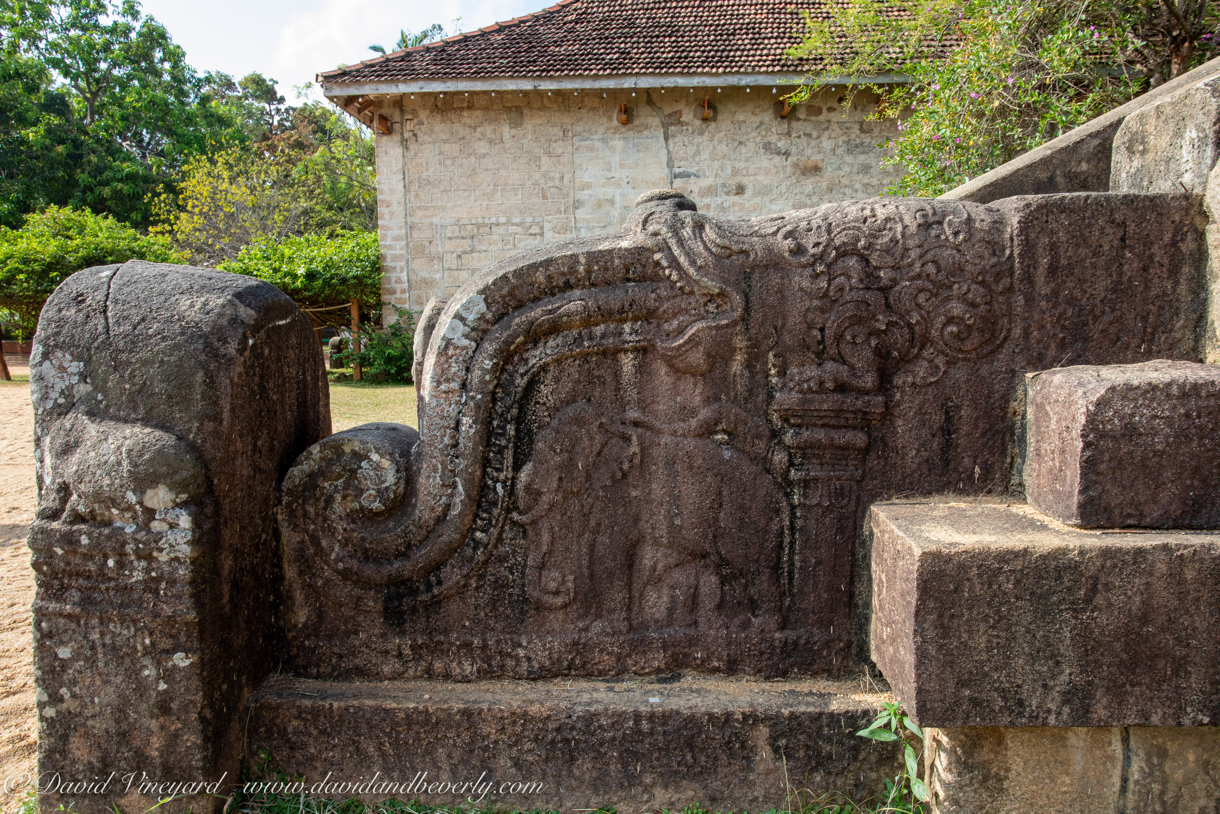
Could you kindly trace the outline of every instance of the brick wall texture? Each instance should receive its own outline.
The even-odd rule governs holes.
[[[861,92],[845,110],[842,88],[827,90],[781,119],[779,97],[769,87],[635,91],[562,91],[423,93],[383,99],[377,109],[393,122],[393,133],[377,137],[379,216],[385,301],[419,311],[432,296],[448,297],[478,271],[517,252],[543,242],[618,230],[639,194],[669,186],[690,196],[704,213],[731,218],[746,218],[879,194],[899,173],[879,166],[884,153],[878,144],[897,131],[893,121],[867,121],[878,100]],[[628,105],[628,125],[618,122],[621,104]],[[710,120],[702,119],[704,98],[709,99]]]

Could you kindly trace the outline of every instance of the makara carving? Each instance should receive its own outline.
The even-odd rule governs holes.
[[[837,204],[749,221],[725,221],[704,216],[684,197],[668,192],[645,195],[620,235],[561,245],[490,268],[420,320],[419,430],[381,424],[326,438],[303,455],[286,480],[281,518],[300,658],[309,662],[307,640],[345,627],[309,598],[313,591],[344,591],[379,609],[384,641],[424,641],[441,628],[447,648],[498,637],[620,637],[664,631],[690,638],[692,664],[705,641],[792,634],[842,643],[846,634],[850,569],[869,426],[884,414],[883,381],[898,389],[931,385],[957,360],[982,359],[1002,346],[1011,320],[1012,264],[1005,221],[995,210],[971,204],[905,200]],[[511,608],[471,633],[447,605],[498,591]],[[543,671],[581,670],[571,659],[544,659]],[[487,656],[503,672],[530,672],[509,657]]]

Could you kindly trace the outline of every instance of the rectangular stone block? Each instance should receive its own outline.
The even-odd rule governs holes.
[[[1220,533],[1102,533],[1069,528],[1023,505],[918,502],[877,503],[871,509],[873,597],[871,655],[911,715],[924,726],[1193,726],[1220,721]]]
[[[1220,77],[1210,76],[1192,86],[1136,111],[1126,118],[1114,137],[1110,186],[1114,192],[1204,192],[1210,172],[1220,157]]]
[[[1034,371],[1073,365],[1124,364],[1156,359],[1201,360],[1200,342],[1205,319],[1204,278],[1207,261],[1201,226],[1203,213],[1198,196],[1183,193],[1150,195],[1070,194],[1009,198],[994,205],[1008,217],[1013,239],[1015,316],[1011,335],[1021,370]]]
[[[1216,811],[1216,800],[1220,793],[1220,729],[1208,727],[973,728],[927,729],[927,780],[934,814],[1026,814],[1033,811],[1042,814],[1207,814]]]
[[[1029,504],[1065,523],[1088,528],[1220,528],[1220,366],[1159,360],[1140,364],[1070,367],[1027,375],[1027,452],[1022,475]]]
[[[858,681],[719,679],[676,674],[659,676],[535,681],[409,681],[370,683],[319,681],[285,677],[269,681],[251,698],[248,739],[252,752],[266,747],[281,770],[304,775],[307,788],[329,776],[331,784],[370,781],[408,783],[427,772],[425,788],[391,794],[388,786],[363,796],[367,802],[394,796],[444,806],[466,797],[429,784],[490,780],[494,790],[479,806],[504,810],[574,810],[612,807],[627,811],[679,810],[690,804],[726,811],[780,809],[791,792],[838,790],[857,800],[878,793],[879,778],[896,774],[901,753],[853,734],[873,721],[883,695],[862,693]]]

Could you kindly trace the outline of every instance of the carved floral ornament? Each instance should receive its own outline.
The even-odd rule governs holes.
[[[941,377],[950,359],[978,358],[995,351],[1006,338],[1010,316],[1011,260],[1007,225],[999,212],[979,205],[911,199],[848,202],[745,221],[724,221],[697,214],[691,205],[645,206],[626,224],[658,250],[655,258],[680,292],[701,289],[732,313],[740,310],[740,294],[717,284],[711,268],[741,254],[752,267],[785,266],[800,269],[799,289],[809,298],[806,324],[821,335],[821,353],[816,365],[791,371],[784,386],[798,392],[845,390],[869,392],[879,389],[881,372],[897,371],[896,386],[928,385]]]
[[[983,205],[925,200],[866,201],[837,204],[746,221],[724,221],[701,215],[686,197],[667,190],[642,196],[622,235],[554,246],[495,265],[465,285],[434,321],[420,380],[420,435],[405,427],[340,433],[307,450],[287,477],[282,522],[289,542],[304,537],[321,560],[343,578],[372,586],[398,584],[413,601],[437,600],[459,588],[487,557],[501,534],[514,484],[513,466],[517,418],[527,383],[545,366],[581,354],[649,348],[680,373],[705,374],[713,362],[708,349],[738,329],[746,303],[744,276],[753,271],[789,269],[800,278],[796,287],[808,300],[803,319],[817,339],[814,363],[788,369],[779,385],[787,392],[878,391],[883,373],[892,373],[894,386],[922,386],[938,380],[951,360],[982,357],[998,348],[1009,331],[1012,263],[1007,227],[1000,213]]]

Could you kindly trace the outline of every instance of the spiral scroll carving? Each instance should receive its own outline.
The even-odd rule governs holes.
[[[802,269],[799,290],[810,298],[805,317],[807,325],[821,337],[820,357],[814,365],[791,369],[786,378],[786,388],[800,393],[844,389],[866,393],[879,389],[881,373],[893,372],[895,386],[923,386],[940,379],[950,360],[978,358],[995,351],[1006,338],[1010,322],[1011,256],[1006,225],[999,213],[984,207],[916,201],[867,201],[828,206],[771,220],[772,232],[787,254],[787,262]]]

